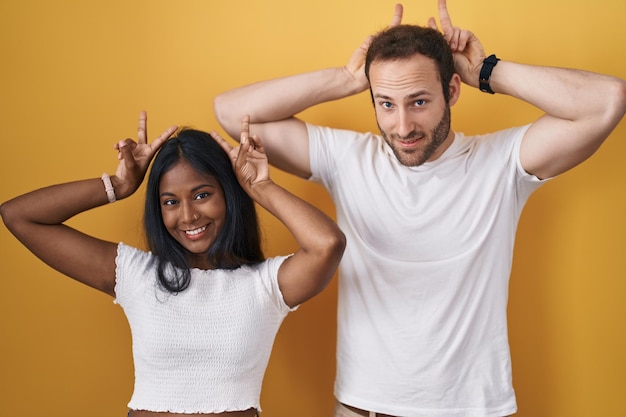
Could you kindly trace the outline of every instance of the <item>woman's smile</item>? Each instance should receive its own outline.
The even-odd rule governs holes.
[[[192,230],[185,230],[184,232],[190,239],[194,240],[202,237],[201,234],[206,230],[207,226],[206,225]]]

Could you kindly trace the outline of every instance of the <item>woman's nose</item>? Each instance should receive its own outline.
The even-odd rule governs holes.
[[[193,204],[185,203],[182,206],[182,220],[188,223],[192,223],[198,219],[199,217],[192,205]]]

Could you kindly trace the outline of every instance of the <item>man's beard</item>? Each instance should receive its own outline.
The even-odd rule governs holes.
[[[388,137],[387,133],[378,126],[383,137],[392,150],[394,154],[401,164],[408,166],[419,166],[429,160],[446,139],[450,131],[450,106],[447,104],[443,115],[436,127],[427,136],[425,132],[412,131],[407,136],[403,137],[393,133]],[[420,144],[418,148],[407,150],[398,146],[392,141],[399,139],[410,140],[418,137],[423,137],[424,144]]]

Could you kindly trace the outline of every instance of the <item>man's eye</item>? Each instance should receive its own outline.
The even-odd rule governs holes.
[[[392,103],[388,102],[383,102],[382,101],[381,106],[384,108],[388,109],[392,107],[393,106]]]
[[[424,106],[426,103],[426,101],[422,99],[420,99],[415,101],[415,105],[418,107]]]

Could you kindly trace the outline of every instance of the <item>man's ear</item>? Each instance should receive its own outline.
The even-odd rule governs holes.
[[[453,106],[456,103],[460,96],[461,80],[460,76],[456,73],[454,73],[449,84],[449,106]]]

